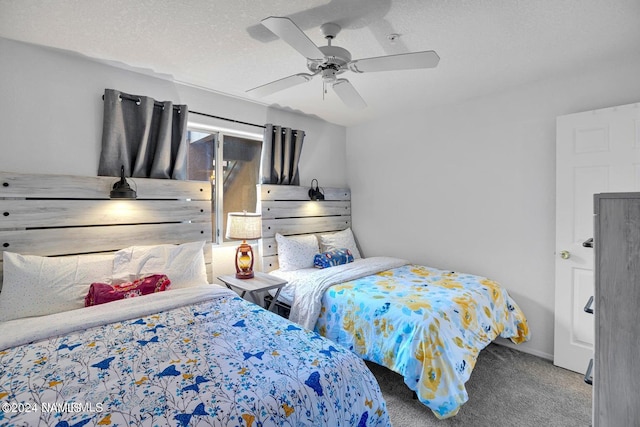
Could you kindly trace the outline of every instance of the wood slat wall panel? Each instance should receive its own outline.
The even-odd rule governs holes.
[[[109,193],[114,183],[118,181],[118,177],[100,177],[61,175],[28,174],[5,172],[0,172],[0,197],[19,198],[29,197],[36,198],[103,199],[109,199]],[[135,178],[126,178],[132,187],[137,191],[139,199],[178,199],[211,200],[211,184],[206,181],[183,181],[163,179]]]
[[[278,268],[277,244],[275,238],[276,233],[287,235],[299,235],[329,233],[343,230],[351,226],[351,215],[350,190],[343,188],[322,188],[325,195],[325,201],[310,201],[308,195],[309,187],[295,186],[263,185],[258,185],[258,193],[260,197],[258,204],[258,210],[262,213],[263,221],[263,237],[260,241],[260,250],[263,271],[268,272]]]
[[[272,185],[262,184],[258,186],[259,191],[258,192],[261,201],[286,200],[292,201],[295,200],[304,200],[309,201],[309,197],[308,192],[310,187],[283,185]],[[329,187],[320,187],[325,197],[325,201],[338,200],[350,201],[351,198],[350,189]]]
[[[127,178],[138,193],[138,200],[109,200],[109,192],[119,177],[100,177],[0,172],[0,254],[5,251],[44,256],[61,256],[73,254],[112,252],[133,245],[177,244],[193,241],[207,241],[204,253],[209,281],[212,282],[212,263],[211,184],[205,181],[183,181],[163,179]],[[0,284],[3,277],[3,264],[0,260]]]
[[[54,200],[44,199],[32,200],[7,199],[0,201],[0,229],[15,228],[75,226],[102,224],[101,225],[171,222],[181,221],[204,222],[211,222],[211,201],[201,201],[172,200],[170,204],[165,200]]]
[[[316,201],[262,201],[261,207],[262,219],[268,219],[298,217],[332,216],[341,215],[351,216],[351,207],[349,201],[324,201],[320,202]]]
[[[278,258],[277,255],[275,256],[265,256],[262,258],[263,266],[263,271],[267,273],[271,271],[275,270],[279,268]]]
[[[263,238],[275,237],[276,232],[285,235],[304,234],[337,231],[345,229],[351,226],[351,216],[341,216],[339,217],[321,217],[299,218],[285,218],[269,220],[263,220]]]
[[[47,255],[57,255],[111,251],[134,245],[151,245],[205,240],[210,242],[212,234],[211,223],[177,223],[175,224],[152,224],[105,226],[22,230],[0,231],[0,251],[8,251],[24,254]]]
[[[261,255],[264,257],[270,256],[277,255],[277,243],[275,238],[262,238],[260,241],[260,245]]]

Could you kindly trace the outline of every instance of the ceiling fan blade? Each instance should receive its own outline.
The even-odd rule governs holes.
[[[300,84],[310,81],[313,78],[314,74],[300,73],[280,79],[245,91],[259,97],[263,97],[288,88]]]
[[[349,107],[355,109],[361,109],[366,108],[367,104],[349,81],[345,79],[338,79],[332,84],[333,89],[340,99]]]
[[[320,50],[293,21],[285,17],[272,17],[264,18],[261,22],[263,25],[288,44],[308,59],[321,60],[324,58],[324,54]]]
[[[350,70],[359,73],[411,69],[432,68],[437,66],[440,59],[435,51],[423,51],[410,53],[368,58],[351,61],[348,66]]]

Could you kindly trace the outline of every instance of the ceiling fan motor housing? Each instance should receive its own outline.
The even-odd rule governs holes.
[[[351,60],[351,54],[346,49],[336,46],[323,46],[319,48],[325,57],[322,61],[308,60],[307,66],[310,71],[314,73],[321,72],[324,80],[328,80],[329,74],[334,77],[329,80],[335,79],[335,75],[342,73],[347,70],[346,66]]]

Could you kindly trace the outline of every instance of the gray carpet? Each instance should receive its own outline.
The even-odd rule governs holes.
[[[368,366],[377,378],[385,398],[393,427],[465,426],[484,427],[495,426],[540,427],[583,427],[591,425],[591,386],[585,383],[582,375],[556,367],[550,361],[503,346],[492,344],[481,352],[471,377],[466,386],[469,398],[455,417],[439,421],[428,408],[412,397],[412,392],[405,386],[401,376],[383,367],[367,362]]]

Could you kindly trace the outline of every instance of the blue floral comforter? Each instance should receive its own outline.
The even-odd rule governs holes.
[[[222,292],[197,303],[133,317],[122,315],[120,320],[0,351],[0,425],[5,426],[268,426],[390,426],[385,403],[375,378],[357,356],[315,333],[302,328],[228,292]],[[139,298],[140,304],[152,295]],[[170,297],[173,291],[163,293]]]
[[[479,352],[498,336],[520,343],[529,339],[529,330],[524,314],[506,291],[495,282],[482,277],[413,265],[406,265],[330,287],[322,296],[322,307],[315,328],[320,334],[350,349],[364,358],[384,366],[402,375],[407,386],[415,391],[420,401],[430,408],[439,419],[454,416],[468,397],[464,384],[470,377]]]

